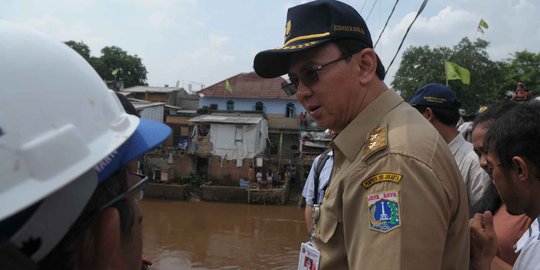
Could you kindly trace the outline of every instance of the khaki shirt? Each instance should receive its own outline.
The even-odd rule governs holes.
[[[467,192],[459,171],[446,143],[435,129],[414,109],[393,91],[386,91],[353,120],[338,136],[332,145],[334,152],[334,166],[330,185],[327,189],[321,208],[320,218],[314,242],[321,253],[321,269],[469,269],[469,236]]]

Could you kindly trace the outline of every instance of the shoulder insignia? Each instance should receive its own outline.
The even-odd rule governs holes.
[[[362,181],[361,185],[366,189],[368,189],[372,186],[378,183],[383,182],[390,182],[399,183],[401,180],[402,176],[401,174],[391,173],[381,173],[371,176],[363,181]]]
[[[399,204],[399,191],[384,191],[372,194],[368,194],[367,197],[369,213],[369,224],[371,230],[386,233],[401,226]]]
[[[365,161],[375,153],[386,148],[387,146],[387,129],[386,125],[381,125],[371,130],[369,133],[363,147],[361,151],[362,157],[363,155],[362,161]]]

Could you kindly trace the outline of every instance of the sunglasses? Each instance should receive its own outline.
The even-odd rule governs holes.
[[[347,55],[339,58],[326,63],[309,68],[304,71],[298,76],[293,75],[289,75],[289,79],[282,82],[281,85],[282,90],[289,96],[296,94],[298,89],[298,86],[300,82],[307,87],[309,87],[313,85],[319,81],[319,77],[318,72],[324,68],[330,65],[346,59],[349,60],[352,55]]]
[[[114,205],[120,201],[124,200],[128,198],[133,197],[138,201],[142,200],[144,196],[144,188],[148,179],[148,176],[133,172],[127,172],[131,175],[132,175],[136,176],[140,178],[138,182],[126,191],[113,198],[99,209],[98,212],[100,212],[107,208],[108,208]]]

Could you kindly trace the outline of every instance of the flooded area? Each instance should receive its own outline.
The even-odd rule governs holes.
[[[204,202],[145,200],[140,203],[144,214],[144,254],[152,259],[153,263],[151,269],[159,270],[180,269],[291,269],[297,268],[297,263],[300,243],[306,239],[307,234],[303,219],[303,208],[299,208],[295,205],[278,206],[274,205],[257,205]]]

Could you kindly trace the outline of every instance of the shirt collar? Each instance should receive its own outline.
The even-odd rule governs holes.
[[[404,101],[398,94],[391,90],[387,90],[378,97],[350,122],[337,136],[334,141],[334,146],[345,155],[348,160],[352,161],[355,159],[362,148],[367,135],[374,128],[381,123],[386,114]]]
[[[448,142],[448,146],[452,154],[455,155],[461,147],[465,142],[465,140],[463,136],[462,135],[458,133],[456,137],[449,143]]]

